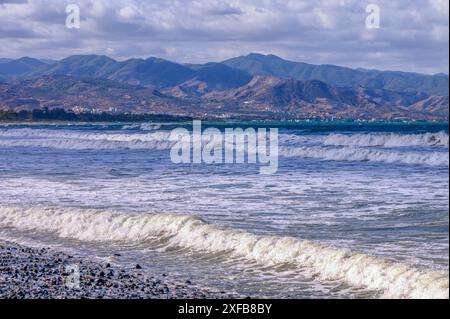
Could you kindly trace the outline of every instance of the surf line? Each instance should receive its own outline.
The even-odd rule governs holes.
[[[253,164],[268,164],[259,168],[259,173],[266,175],[276,174],[278,167],[278,128],[272,128],[268,129],[262,128],[255,129],[250,127],[245,129],[239,128],[225,128],[223,133],[220,129],[213,127],[209,127],[202,131],[202,125],[200,120],[194,120],[192,124],[192,134],[187,128],[176,128],[171,131],[170,140],[177,142],[170,148],[170,157],[172,162],[176,164],[182,163],[207,164],[240,164],[244,163]]]

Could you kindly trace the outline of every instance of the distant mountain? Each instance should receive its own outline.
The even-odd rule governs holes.
[[[91,55],[78,55],[71,56],[51,65],[32,72],[30,75],[59,75],[89,77],[103,78],[107,79],[116,80],[132,84],[152,85],[159,87],[175,85],[187,80],[193,73],[190,69],[181,65],[164,60],[155,58],[144,59],[131,59],[126,61],[120,62],[105,56]]]
[[[56,75],[48,75],[42,77],[25,79],[17,83],[0,83],[0,110],[11,110],[15,111],[48,108],[59,108],[87,112],[110,112],[148,114],[166,114],[188,116],[198,118],[214,118],[281,119],[369,119],[388,120],[397,119],[448,120],[448,97],[430,96],[423,93],[394,92],[386,90],[360,87],[354,88],[341,88],[330,85],[318,80],[303,81],[264,76],[256,76],[248,83],[240,87],[223,90],[207,90],[181,96],[170,94],[173,90],[182,89],[179,85],[164,92],[140,85],[132,85],[117,81],[99,78]]]
[[[40,61],[46,64],[50,65],[58,62],[57,60],[47,59],[40,59]]]
[[[445,117],[449,115],[449,96],[433,96],[428,98],[427,98],[416,103],[410,106],[410,109],[414,110],[421,113],[427,112],[433,114],[439,115]]]
[[[88,55],[73,55],[50,65],[44,64],[38,69],[31,71],[28,75],[64,75],[69,76],[92,77],[96,77],[102,70],[109,69],[111,66],[116,64],[116,61],[106,56]]]
[[[331,85],[343,87],[351,87],[362,86],[404,92],[424,92],[430,95],[439,95],[448,96],[449,79],[447,75],[440,74],[436,75],[426,75],[415,73],[392,71],[385,71],[358,69],[354,69],[332,65],[314,65],[305,63],[288,61],[274,55],[253,54],[234,58],[221,62],[224,64],[247,72],[253,75],[265,75],[302,80],[318,80],[323,81]]]
[[[163,59],[155,58],[152,57],[147,59],[133,59],[118,63],[118,68],[106,76],[107,78],[122,81],[129,83],[155,86],[159,88],[173,86],[177,85],[194,77],[194,71],[180,64],[171,62]]]
[[[192,78],[174,87],[172,87],[165,91],[172,95],[179,97],[198,96],[216,90],[225,90],[239,87],[248,83],[253,78],[248,73],[240,70],[231,68],[225,65],[218,63],[208,63],[201,65],[189,65],[190,69],[195,72]]]
[[[363,118],[367,119],[374,118],[382,119],[405,118],[448,118],[448,97],[430,97],[424,93],[400,92],[361,87],[353,88],[342,88],[331,86],[319,80],[313,80],[303,81],[266,76],[255,76],[251,82],[239,88],[221,92],[217,91],[203,95],[203,103],[212,105],[222,103],[237,110],[244,110],[263,113],[263,112],[280,113],[289,118],[304,114],[310,117],[325,118],[335,117],[346,118]],[[418,107],[422,105],[427,105],[434,103],[432,107]]]
[[[195,70],[195,76],[193,79],[207,84],[210,90],[224,90],[232,88],[236,88],[246,84],[252,79],[252,76],[246,72],[238,69],[235,69],[219,63],[208,63],[203,65],[191,66],[191,69]]]
[[[77,108],[89,111],[106,111],[142,113],[163,113],[168,110],[176,110],[178,99],[167,96],[156,90],[140,86],[130,85],[109,80],[101,79],[64,76],[44,76],[42,77],[24,80],[16,84],[0,84],[0,109],[17,111],[39,109],[45,107],[70,109]]]
[[[78,107],[86,110],[143,113],[158,113],[203,117],[207,116],[231,118],[244,115],[249,118],[280,119],[331,118],[354,119],[405,119],[448,120],[449,109],[448,88],[448,76],[441,74],[433,76],[402,72],[353,69],[329,65],[314,65],[287,61],[272,55],[251,54],[247,56],[228,60],[223,63],[181,64],[157,58],[117,61],[106,56],[94,55],[74,55],[59,61],[44,61],[27,57],[0,63],[0,108],[14,110],[48,107],[61,107],[67,109]],[[433,94],[442,91],[448,94]]]
[[[319,80],[331,85],[339,87],[355,87],[362,86],[401,92],[423,92],[431,95],[448,96],[449,76],[444,74],[428,75],[407,72],[354,69],[332,65],[314,65],[305,63],[288,61],[274,55],[253,54],[227,60],[221,63],[193,64],[181,64],[157,58],[139,59],[131,59],[124,61],[117,61],[106,56],[92,55],[74,55],[59,61],[41,60],[26,57],[16,60],[2,59],[0,65],[0,79],[9,80],[27,76],[60,75],[102,78],[140,85],[151,86],[161,89],[176,87],[180,95],[198,94],[214,90],[224,90],[241,86],[249,82],[253,75],[262,75],[301,80]]]
[[[244,71],[233,69],[225,65],[214,63],[192,67],[185,66],[180,64],[157,58],[139,59],[131,59],[120,62],[105,56],[91,55],[76,55],[64,59],[50,65],[46,65],[37,69],[33,70],[27,74],[28,76],[59,75],[89,77],[102,78],[124,82],[131,84],[153,86],[157,88],[164,88],[176,86],[188,81],[198,81],[206,84],[206,86],[212,89],[224,89],[241,86],[251,80],[251,76]]]
[[[2,64],[7,63],[12,61],[13,59],[4,58],[0,58],[0,64]]]
[[[28,57],[25,57],[15,60],[6,61],[5,63],[0,63],[0,76],[7,77],[15,77],[24,75],[47,64],[37,59],[32,58]]]
[[[353,88],[342,88],[331,86],[324,82],[317,80],[312,80],[302,81],[291,79],[285,79],[268,76],[255,76],[250,83],[237,89],[221,92],[215,92],[205,95],[205,97],[219,97],[223,99],[232,99],[249,103],[264,103],[273,105],[277,107],[285,107],[300,102],[315,103],[325,100],[338,104],[346,104],[356,106],[369,103],[378,104],[388,104],[400,106],[407,106],[429,97],[423,93],[414,93],[389,91],[381,89],[377,89],[361,87]]]

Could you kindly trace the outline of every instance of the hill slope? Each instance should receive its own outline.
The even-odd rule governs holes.
[[[110,58],[105,56],[89,55],[83,56],[78,55],[69,57],[50,65],[45,65],[37,69],[30,71],[26,75],[31,76],[54,75],[76,76],[102,78],[119,81],[131,84],[150,86],[158,88],[164,88],[176,86],[188,81],[198,81],[204,83],[211,89],[224,89],[237,87],[246,83],[252,79],[250,75],[243,71],[231,68],[221,64],[214,63],[192,67],[187,66],[161,59],[152,57],[147,59],[131,59],[119,62]]]
[[[437,95],[448,96],[448,92],[449,80],[447,75],[426,75],[414,73],[394,71],[382,71],[374,70],[354,69],[332,65],[315,65],[304,63],[288,61],[280,58],[274,55],[253,54],[230,59],[222,62],[228,66],[242,70],[254,75],[265,75],[302,80],[319,80],[335,86],[348,87],[363,86],[402,92],[424,92],[430,95]]]
[[[12,60],[6,59],[0,64],[0,77],[6,78],[9,77],[15,77],[24,75],[46,65],[47,64],[37,59],[32,58],[28,57],[24,57],[16,60]]]
[[[0,84],[0,109],[17,111],[38,109],[46,107],[51,108],[77,109],[89,112],[98,112],[105,111],[141,113],[163,113],[169,110],[176,110],[178,103],[177,99],[165,95],[156,90],[141,86],[131,85],[103,79],[73,77],[67,76],[45,76],[37,78],[24,80],[16,84]]]
[[[207,93],[203,95],[203,103],[212,105],[222,103],[236,110],[244,110],[262,113],[267,112],[282,114],[286,117],[296,117],[300,115],[307,117],[328,118],[335,117],[339,118],[368,119],[374,118],[381,119],[407,118],[414,119],[448,118],[448,97],[430,97],[423,93],[417,93],[399,92],[362,87],[352,88],[342,88],[331,86],[321,81],[315,80],[303,81],[264,76],[255,76],[251,82],[239,88],[226,91]],[[419,107],[419,105],[427,105],[433,103],[431,107]]]

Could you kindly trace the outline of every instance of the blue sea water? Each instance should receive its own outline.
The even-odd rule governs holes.
[[[124,265],[142,264],[151,273],[168,273],[182,280],[188,278],[202,286],[260,297],[333,298],[395,298],[448,297],[449,201],[449,159],[448,124],[433,123],[207,123],[222,130],[227,127],[277,127],[279,131],[279,168],[275,175],[259,175],[260,164],[175,164],[170,160],[171,130],[180,126],[190,129],[189,123],[86,123],[54,124],[0,124],[0,238],[36,245],[49,246]]]

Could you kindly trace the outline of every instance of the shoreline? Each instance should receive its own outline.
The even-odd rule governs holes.
[[[386,125],[440,125],[444,126],[450,123],[448,120],[379,120],[374,121],[359,119],[335,120],[326,119],[318,120],[287,120],[283,121],[279,120],[255,119],[240,119],[236,118],[224,119],[205,119],[199,118],[202,122],[211,125],[215,124],[218,125],[241,124],[250,125],[270,125],[281,126],[286,125],[290,126],[309,125],[339,125],[343,124],[350,125],[365,125],[369,126]],[[146,123],[157,124],[166,123],[183,125],[184,124],[191,124],[194,119],[170,120],[166,121],[162,120],[88,120],[84,119],[76,120],[65,119],[59,120],[45,119],[41,120],[37,119],[29,120],[12,120],[0,118],[0,125],[10,125],[55,124],[59,125],[68,124],[139,124]]]
[[[197,287],[189,279],[184,282],[173,281],[167,276],[154,276],[147,273],[138,265],[133,269],[107,263],[98,262],[82,257],[70,255],[50,248],[33,248],[7,241],[0,240],[0,299],[209,299],[238,298],[238,296],[224,292],[214,292],[210,290]]]

